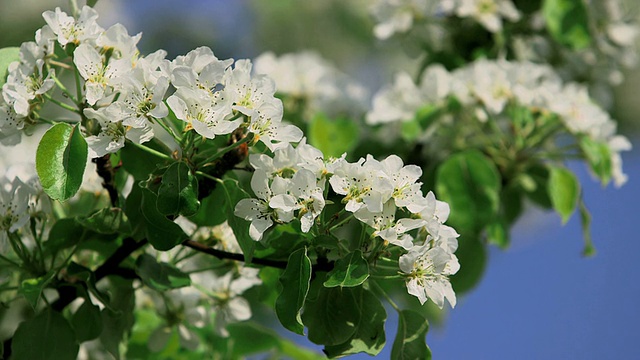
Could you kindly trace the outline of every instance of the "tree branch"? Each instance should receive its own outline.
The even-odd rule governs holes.
[[[243,254],[232,253],[216,249],[193,240],[186,240],[181,244],[199,252],[211,255],[220,259],[227,259],[237,261],[246,261]],[[287,265],[287,261],[283,261],[261,258],[253,258],[251,263],[254,264],[277,268],[281,269],[285,269]],[[329,262],[324,258],[319,258],[316,264],[312,266],[312,272],[321,271],[330,271],[334,266],[333,262]]]

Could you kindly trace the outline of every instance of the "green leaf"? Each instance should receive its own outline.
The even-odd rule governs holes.
[[[91,303],[91,302],[87,297],[83,303],[73,315],[71,319],[71,324],[75,331],[77,341],[80,343],[98,338],[103,330],[103,326],[101,312],[99,307]]]
[[[448,222],[462,234],[478,233],[493,220],[497,213],[500,203],[499,197],[501,186],[500,176],[494,164],[480,152],[475,150],[470,150],[453,155],[439,166],[436,172],[436,189],[438,197],[450,205],[451,212]]]
[[[603,185],[609,184],[612,174],[611,152],[609,146],[603,142],[596,141],[584,135],[579,142],[580,147],[584,154],[591,169],[598,177]]]
[[[224,188],[226,197],[226,209],[228,216],[228,223],[232,229],[243,252],[245,258],[245,262],[250,263],[255,249],[255,241],[249,236],[249,229],[250,223],[234,215],[235,205],[242,199],[250,196],[244,191],[236,180],[230,179],[225,179],[222,184]]]
[[[591,38],[589,30],[589,21],[588,12],[582,0],[544,0],[542,8],[542,13],[546,22],[547,29],[553,38],[561,44],[569,47],[574,50],[583,49],[589,46],[591,42]]]
[[[212,193],[208,196],[201,200],[201,204],[197,212],[193,215],[187,218],[199,226],[208,226],[206,227],[215,226],[221,224],[227,220],[227,209],[225,191],[223,186],[216,186]]]
[[[357,299],[355,295],[360,291],[362,291],[361,287],[353,288],[330,288],[320,287],[317,298],[313,299],[307,298],[304,312],[302,316],[303,323],[308,327],[308,339],[316,344],[331,345],[339,345],[344,343],[352,337],[356,330],[356,326],[360,321],[362,315],[359,310]]]
[[[403,139],[411,142],[416,140],[421,135],[422,129],[419,122],[415,120],[407,121],[401,123],[401,134]]]
[[[159,212],[165,215],[180,215],[189,216],[195,214],[198,210],[200,204],[197,198],[198,194],[198,184],[189,167],[185,162],[176,162],[169,166],[163,175],[161,184],[158,190],[158,194],[157,205]]]
[[[101,234],[109,234],[122,233],[127,234],[131,231],[129,222],[125,214],[122,209],[110,207],[112,208],[104,208],[97,211],[87,217],[81,217],[77,218],[78,223],[86,227],[86,228]]]
[[[148,254],[141,254],[136,261],[136,266],[135,270],[142,280],[144,284],[158,291],[163,291],[187,286],[191,285],[190,279],[188,275],[168,263],[161,262],[157,262],[155,258]]]
[[[345,152],[352,150],[358,142],[358,138],[359,128],[355,122],[346,118],[329,119],[326,115],[319,113],[310,121],[308,133],[309,143],[321,150],[325,156],[339,157]]]
[[[343,344],[325,347],[324,352],[329,358],[354,354],[364,352],[370,355],[377,356],[384,347],[386,340],[384,325],[386,318],[386,312],[380,301],[374,294],[367,290],[363,290],[356,293],[360,296],[357,301],[359,308],[358,310],[362,315],[353,336]]]
[[[551,167],[548,185],[548,190],[553,208],[561,217],[563,223],[566,223],[576,208],[580,192],[580,185],[577,179],[573,173],[565,168],[557,167]]]
[[[527,173],[531,179],[535,182],[535,186],[533,190],[529,192],[525,192],[526,196],[535,203],[543,208],[548,209],[552,208],[551,200],[548,191],[549,176],[550,176],[548,167],[543,164],[538,164],[530,166],[527,170]]]
[[[135,180],[144,181],[148,179],[149,175],[155,171],[158,167],[164,163],[164,160],[145,151],[135,146],[125,146],[120,151],[123,168],[135,178]]]
[[[48,240],[44,244],[45,250],[50,253],[55,253],[63,249],[71,247],[75,245],[81,241],[86,230],[83,226],[76,222],[75,218],[64,218],[55,222],[49,233]]]
[[[146,237],[146,220],[142,213],[141,207],[143,196],[143,189],[138,183],[134,183],[128,196],[124,204],[124,211],[127,218],[128,218],[131,229],[131,235],[134,239],[139,240]]]
[[[343,287],[352,287],[361,285],[369,276],[369,267],[367,261],[362,256],[361,250],[357,250],[347,256],[336,261],[334,268],[327,274],[327,279],[324,283],[324,287],[334,287],[338,286]]]
[[[12,342],[12,360],[63,360],[67,359],[72,360],[76,359],[79,347],[76,341],[76,337],[72,328],[64,317],[58,312],[50,310],[46,310],[34,317],[21,323],[14,334]]]
[[[420,313],[410,310],[404,310],[399,313],[398,330],[393,345],[391,353],[391,359],[431,359],[431,352],[426,343],[426,335],[429,329],[429,323]]]
[[[458,258],[460,265],[460,269],[456,274],[451,276],[451,283],[457,295],[461,295],[475,287],[481,281],[487,262],[487,252],[486,248],[477,236],[467,235],[461,235],[458,242],[459,246],[455,253]]]
[[[62,201],[66,200],[73,196],[81,186],[87,159],[88,151],[87,143],[80,133],[79,127],[61,123],[52,127],[45,133],[40,142],[36,154],[36,169],[44,190],[51,198]]]
[[[301,311],[306,299],[309,289],[312,271],[311,270],[311,262],[307,255],[307,248],[302,248],[293,252],[289,257],[286,268],[280,277],[280,282],[282,286],[282,290],[276,301],[275,306],[276,315],[284,327],[291,331],[304,336],[304,326],[301,319]]]
[[[501,216],[494,221],[488,225],[487,230],[488,243],[496,245],[505,250],[509,245],[510,241],[509,234],[509,229],[505,221]]]
[[[120,353],[121,343],[125,341],[126,337],[134,323],[134,318],[133,311],[135,307],[135,299],[132,281],[119,279],[118,277],[110,278],[111,283],[110,290],[113,300],[110,304],[113,310],[106,308],[101,311],[103,326],[103,330],[100,336],[100,341],[107,351],[113,355],[116,359],[120,359]]]
[[[56,272],[51,270],[46,274],[37,278],[23,280],[20,285],[19,291],[25,298],[27,300],[34,310],[37,308],[38,302],[42,293],[43,289],[48,285],[55,276]]]
[[[595,255],[596,251],[592,241],[590,229],[591,221],[591,215],[584,202],[582,198],[580,198],[579,203],[579,210],[580,214],[581,224],[583,235],[585,245],[583,250],[582,255],[586,257],[590,257]]]
[[[8,73],[8,67],[12,62],[16,61],[20,61],[20,47],[8,47],[0,49],[0,88],[5,84],[7,79]]]
[[[142,201],[141,208],[143,217],[146,223],[145,234],[150,243],[156,250],[165,251],[169,250],[189,238],[180,227],[180,226],[168,219],[158,211],[156,206],[157,198],[149,189],[142,189]]]

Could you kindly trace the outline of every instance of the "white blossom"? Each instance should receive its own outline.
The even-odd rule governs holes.
[[[125,138],[138,144],[151,140],[153,137],[153,132],[150,126],[133,127],[124,125],[121,121],[112,121],[115,117],[109,108],[102,108],[99,110],[88,108],[83,111],[87,118],[97,120],[100,126],[99,134],[87,136],[86,140],[90,150],[90,155],[92,158],[99,157],[115,152],[124,146]]]
[[[77,20],[63,12],[59,7],[52,11],[44,11],[43,17],[49,26],[51,30],[57,36],[57,40],[63,47],[68,43],[73,43],[77,45],[87,42],[92,42],[104,31],[97,23],[98,13],[92,8],[87,6],[83,6]]]
[[[422,305],[428,300],[426,299],[431,299],[439,308],[443,308],[445,298],[453,309],[456,304],[456,297],[448,277],[454,274],[459,270],[460,266],[456,256],[439,247],[432,247],[428,244],[413,247],[407,254],[403,255],[399,258],[399,262],[400,270],[405,274],[408,293],[417,297]]]

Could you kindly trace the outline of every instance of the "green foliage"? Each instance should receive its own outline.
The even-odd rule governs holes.
[[[399,313],[398,330],[393,345],[391,353],[391,359],[431,359],[431,352],[426,343],[425,337],[429,329],[429,323],[421,314],[411,310],[404,310]]]
[[[348,118],[344,118],[330,119],[322,113],[318,113],[310,122],[308,131],[309,143],[321,150],[326,157],[339,157],[344,153],[354,148],[358,141],[359,128],[357,124]]]
[[[58,312],[48,309],[36,316],[21,323],[13,336],[12,347],[12,359],[19,360],[63,360],[67,359],[71,360],[76,359],[79,347],[76,341],[76,336],[68,321]]]
[[[487,264],[487,250],[484,244],[476,237],[469,235],[461,235],[456,253],[458,259],[461,266],[458,272],[450,277],[451,283],[457,295],[461,295],[473,289],[481,280]]]
[[[500,176],[493,162],[476,150],[470,150],[453,155],[438,167],[436,174],[436,192],[438,197],[450,205],[451,211],[449,222],[454,227],[462,234],[478,234],[489,223],[494,219],[499,208],[499,196],[501,187]]]
[[[586,158],[587,163],[596,176],[600,179],[602,184],[605,185],[610,181],[612,174],[611,151],[609,147],[606,143],[596,141],[586,136],[580,138],[579,143],[580,147]]]
[[[158,157],[151,154],[135,146],[126,146],[120,150],[123,167],[127,172],[134,176],[135,179],[139,181],[144,181],[148,179],[150,174],[154,173],[157,168],[162,165],[164,161]]]
[[[19,293],[22,294],[32,307],[35,311],[37,308],[38,302],[43,291],[55,276],[55,271],[50,271],[44,275],[37,278],[27,279],[23,280],[20,286]]]
[[[175,267],[165,262],[157,262],[151,255],[145,254],[141,254],[136,261],[136,272],[147,286],[158,291],[163,291],[192,285],[189,276]]]
[[[327,356],[331,358],[354,354],[362,352],[366,353],[372,356],[378,355],[385,345],[386,339],[384,328],[384,324],[386,319],[386,312],[379,299],[370,291],[358,287],[354,289],[354,295],[356,298],[357,311],[361,313],[360,321],[356,324],[356,328],[354,333],[348,341],[338,345],[325,346],[324,351]]]
[[[12,62],[20,60],[19,52],[20,48],[18,47],[8,47],[0,49],[0,89],[7,79],[8,71],[8,67]]]
[[[133,313],[135,306],[135,298],[133,286],[131,281],[112,278],[112,285],[110,289],[112,294],[112,300],[110,303],[110,308],[104,308],[101,312],[103,326],[103,330],[99,337],[101,342],[109,353],[117,359],[120,359],[120,344],[124,342],[132,327],[135,319]]]
[[[99,307],[91,303],[91,301],[87,298],[80,307],[76,310],[71,319],[71,324],[75,331],[76,338],[78,343],[95,339],[99,337],[103,330],[103,325],[101,312]]]
[[[293,252],[288,259],[287,266],[285,270],[280,277],[280,282],[282,286],[282,290],[276,301],[275,306],[276,315],[284,327],[291,331],[304,336],[304,327],[301,317],[301,311],[304,305],[309,290],[312,271],[311,262],[307,255],[307,248],[302,248]]]
[[[589,30],[589,20],[587,10],[583,1],[567,0],[544,0],[542,11],[546,23],[547,29],[551,35],[557,42],[570,48],[576,50],[585,48],[589,46],[591,42],[591,38]]]
[[[356,324],[360,323],[361,318],[364,314],[360,313],[358,304],[359,294],[362,290],[361,287],[351,288],[328,288],[320,286],[316,297],[312,298],[309,296],[306,301],[305,308],[302,318],[303,322],[308,328],[308,339],[315,343],[329,346],[342,344],[348,341],[356,331]]]
[[[554,209],[561,217],[563,223],[566,223],[576,208],[580,194],[580,185],[577,179],[573,173],[565,168],[557,167],[551,167],[548,185],[548,191]]]
[[[151,245],[156,249],[162,251],[170,250],[177,245],[188,239],[188,237],[180,227],[180,226],[168,219],[162,214],[158,210],[156,206],[157,198],[149,189],[142,189],[142,197],[141,212],[146,224],[145,231],[146,237]]]
[[[131,231],[129,222],[124,212],[119,208],[103,208],[86,217],[78,217],[76,221],[89,230],[102,234],[114,234],[118,233],[127,234]]]
[[[181,215],[188,216],[193,215],[197,212],[200,205],[198,198],[198,184],[189,167],[185,162],[175,162],[169,166],[163,175],[161,184],[158,190],[158,194],[157,205],[158,211],[164,215]]]
[[[36,156],[36,168],[40,181],[45,192],[53,199],[64,201],[75,195],[82,183],[88,152],[88,148],[86,142],[80,133],[79,127],[61,123],[50,128],[44,135],[37,149]]]
[[[249,235],[249,223],[235,216],[228,216],[228,222],[232,229],[243,252],[246,262],[251,262],[255,248],[255,242]],[[234,213],[235,206],[241,199],[249,197],[249,196],[239,185],[237,181],[232,179],[225,179],[222,184],[225,190],[226,202],[226,210],[229,215]]]
[[[188,216],[189,220],[200,226],[215,226],[220,224],[227,220],[227,210],[225,190],[223,186],[216,186],[212,193],[208,196],[202,199],[200,206],[195,214]]]
[[[369,276],[369,267],[367,261],[364,259],[360,250],[356,250],[348,255],[336,261],[334,268],[327,274],[327,279],[324,283],[324,287],[353,287],[361,285]]]

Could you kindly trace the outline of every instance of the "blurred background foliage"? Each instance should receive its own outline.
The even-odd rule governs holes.
[[[123,23],[131,33],[143,32],[144,36],[139,47],[144,54],[159,48],[168,50],[168,59],[183,54],[196,47],[205,45],[211,47],[219,58],[254,58],[266,51],[273,51],[276,55],[307,50],[313,50],[370,89],[371,95],[384,84],[390,83],[394,72],[402,68],[417,73],[421,58],[411,58],[411,43],[398,37],[390,41],[377,41],[372,33],[373,21],[368,11],[370,0],[325,0],[321,1],[277,0],[264,1],[258,0],[193,0],[182,2],[171,0],[102,0],[97,3],[101,24],[106,27],[118,22]],[[32,38],[35,31],[44,24],[41,13],[57,6],[68,10],[68,0],[0,0],[0,47],[15,46]],[[624,82],[614,89],[613,117],[619,121],[621,133],[631,136],[640,130],[636,114],[640,113],[640,103],[636,101],[636,92],[640,87],[640,70],[628,68],[624,73]],[[633,0],[625,0],[626,17],[639,17],[640,4]],[[481,31],[474,36],[485,36]]]

